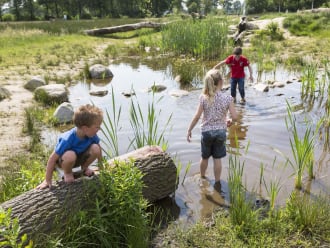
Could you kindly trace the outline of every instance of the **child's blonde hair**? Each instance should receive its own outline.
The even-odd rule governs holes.
[[[211,104],[214,100],[214,97],[218,84],[222,84],[222,77],[219,70],[214,69],[210,69],[206,74],[204,78],[204,83],[203,94],[205,94],[208,98],[209,102],[211,102]]]
[[[93,124],[97,124],[102,122],[103,120],[103,111],[99,108],[93,105],[87,104],[88,105],[83,105],[79,107],[77,111],[75,111],[73,118],[73,122],[75,125],[75,126],[79,128],[83,126],[91,127]]]

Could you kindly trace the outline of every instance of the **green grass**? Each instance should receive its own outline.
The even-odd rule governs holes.
[[[99,176],[99,180],[95,186],[97,190],[96,202],[89,202],[91,207],[87,210],[76,213],[67,219],[67,228],[58,230],[50,234],[40,234],[35,242],[37,247],[47,247],[51,248],[62,247],[80,248],[97,247],[136,247],[147,248],[151,232],[150,223],[151,219],[147,209],[149,205],[143,197],[142,192],[143,185],[142,180],[142,173],[135,165],[134,167],[133,162],[118,163],[115,168],[108,168],[106,164],[104,168]]]
[[[183,54],[203,59],[205,60],[216,59],[225,55],[228,42],[227,33],[228,35],[228,25],[226,19],[218,19],[216,23],[213,18],[200,21],[186,20],[171,23],[165,26],[162,32],[162,46],[165,51],[174,52],[178,56]]]
[[[328,30],[329,30],[330,24],[330,14],[325,12],[326,13],[307,14],[309,13],[303,14],[305,13],[295,15],[291,15],[286,18],[283,23],[284,28],[288,28],[291,33],[298,36],[310,36],[311,34],[322,37],[330,32]]]

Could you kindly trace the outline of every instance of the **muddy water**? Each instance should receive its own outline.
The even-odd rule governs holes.
[[[168,150],[177,163],[182,163],[179,187],[175,194],[175,201],[171,203],[178,221],[184,224],[193,223],[197,220],[210,216],[213,210],[220,205],[228,205],[229,196],[227,182],[229,163],[228,165],[229,148],[240,154],[240,160],[244,165],[244,183],[249,191],[258,192],[264,197],[268,195],[265,186],[260,187],[259,182],[260,168],[262,164],[265,168],[264,177],[267,187],[271,181],[280,183],[281,187],[277,201],[278,205],[284,204],[287,197],[293,191],[294,180],[292,167],[286,164],[287,158],[293,159],[289,140],[290,136],[286,127],[285,120],[287,113],[286,100],[293,106],[297,114],[297,125],[300,132],[304,132],[303,118],[308,118],[316,123],[322,113],[316,104],[310,108],[300,98],[300,85],[295,74],[281,70],[276,71],[275,79],[284,82],[291,80],[292,84],[287,84],[282,88],[271,89],[267,92],[257,92],[251,85],[246,87],[247,104],[243,105],[235,104],[240,116],[239,121],[233,126],[228,129],[227,150],[227,157],[223,159],[222,184],[223,196],[214,190],[213,167],[212,160],[209,161],[209,167],[207,173],[207,180],[201,180],[199,176],[200,142],[200,128],[196,125],[192,135],[193,140],[190,144],[186,140],[186,131],[196,108],[200,89],[190,91],[188,95],[179,97],[171,97],[171,92],[180,88],[169,71],[169,67],[155,63],[149,66],[137,62],[134,64],[122,63],[109,65],[115,77],[110,81],[103,82],[81,83],[70,87],[70,101],[75,107],[83,104],[92,102],[111,114],[113,109],[111,91],[113,87],[116,108],[122,107],[120,122],[118,126],[120,141],[119,145],[120,155],[128,151],[129,138],[133,137],[129,122],[128,109],[132,99],[139,104],[143,111],[147,113],[147,105],[152,99],[152,94],[148,94],[147,89],[154,84],[161,84],[167,86],[166,90],[155,95],[155,99],[163,97],[156,105],[157,111],[161,111],[158,119],[160,126],[159,131],[172,113],[171,128],[165,135],[169,145]],[[315,168],[316,178],[309,186],[312,194],[324,193],[329,194],[330,190],[329,169],[330,159],[329,150],[324,150],[322,142],[318,141],[315,146]],[[93,96],[89,94],[90,90],[104,90],[105,88],[110,92],[104,97]],[[133,88],[136,94],[134,98],[128,98],[122,95],[122,92],[130,92]],[[262,80],[274,79],[274,73],[261,75]],[[235,141],[235,133],[238,138],[238,145]],[[186,168],[189,164],[190,168],[186,173]]]

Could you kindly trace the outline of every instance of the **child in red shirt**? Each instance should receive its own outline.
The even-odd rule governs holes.
[[[228,56],[227,58],[216,65],[215,64],[214,69],[220,68],[222,65],[226,64],[230,67],[231,71],[230,86],[231,84],[231,95],[234,99],[235,102],[236,100],[236,91],[237,85],[238,83],[238,87],[241,98],[241,103],[245,103],[246,102],[245,97],[245,91],[244,87],[245,79],[245,75],[244,68],[247,66],[250,74],[250,80],[253,81],[252,70],[248,59],[242,55],[242,48],[240,47],[236,47],[235,49],[234,47],[233,55]]]

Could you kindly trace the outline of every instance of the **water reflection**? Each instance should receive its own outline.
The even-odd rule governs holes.
[[[169,145],[168,152],[176,161],[180,161],[183,166],[180,176],[180,181],[178,189],[175,194],[175,207],[174,216],[185,224],[192,223],[201,218],[209,217],[213,210],[220,205],[228,205],[228,190],[226,182],[228,175],[228,155],[223,160],[222,182],[226,193],[223,197],[213,190],[213,180],[200,182],[199,173],[200,147],[200,130],[198,126],[193,130],[191,143],[186,142],[186,130],[194,113],[201,89],[193,90],[187,95],[180,97],[174,97],[169,94],[172,90],[177,90],[181,87],[175,79],[177,72],[173,72],[172,65],[160,59],[143,61],[138,60],[115,62],[109,66],[115,76],[108,82],[81,82],[69,88],[69,99],[74,107],[92,102],[111,114],[113,109],[111,97],[115,98],[116,106],[122,108],[122,114],[118,125],[119,147],[119,154],[128,153],[129,142],[133,135],[129,120],[129,106],[132,100],[137,101],[146,114],[148,104],[152,99],[152,95],[145,90],[155,84],[161,84],[167,86],[166,90],[156,94],[157,98],[163,98],[157,103],[156,108],[161,110],[161,116],[158,117],[161,125],[165,124],[172,113],[171,129],[166,132],[166,137]],[[298,123],[301,127],[300,132],[304,131],[303,121],[307,112],[310,117],[319,119],[321,114],[319,108],[325,103],[320,99],[304,102],[300,96],[300,83],[295,79],[296,75],[277,67],[276,79],[285,82],[290,79],[292,84],[287,84],[282,88],[274,88],[266,92],[257,92],[252,85],[246,87],[247,102],[245,105],[235,104],[240,117],[237,123],[228,129],[228,147],[242,150],[248,148],[247,153],[241,152],[240,159],[245,162],[244,183],[249,190],[258,189],[267,197],[267,192],[258,184],[261,164],[265,167],[264,176],[266,182],[281,180],[281,190],[279,194],[277,203],[283,204],[293,189],[294,184],[293,169],[287,165],[287,159],[292,159],[292,154],[288,131],[285,124],[285,119],[287,115],[287,101],[293,108],[295,113],[301,113],[298,117]],[[330,159],[328,146],[324,149],[324,143],[321,139],[315,146],[315,158],[318,164],[318,176],[309,186],[309,191],[330,193],[330,167]],[[108,90],[108,94],[102,97],[90,95],[90,91],[94,89]],[[133,88],[137,96],[129,98],[123,96],[121,92],[130,92]],[[210,161],[207,177],[213,178],[213,165]],[[197,86],[201,87],[201,75],[195,78]],[[184,182],[185,170],[189,163],[191,166]],[[199,71],[205,71],[204,65],[200,65]],[[269,77],[274,78],[274,74],[270,72]],[[262,78],[267,79],[267,74]],[[114,96],[110,93],[114,90]]]

